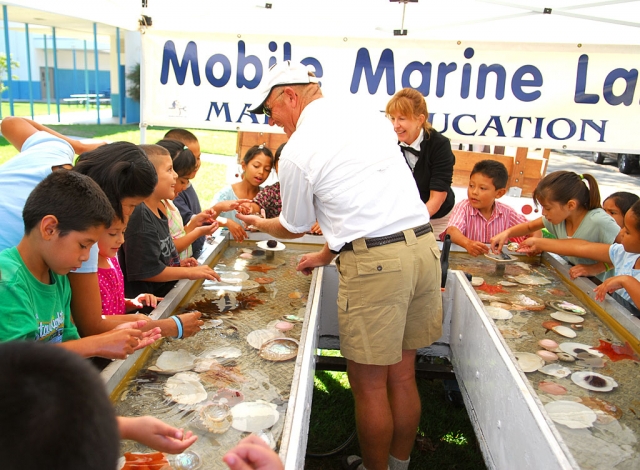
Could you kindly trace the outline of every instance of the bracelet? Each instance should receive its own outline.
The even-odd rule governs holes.
[[[606,272],[610,271],[612,269],[611,266],[610,266],[605,262],[603,262],[605,269]]]
[[[181,321],[179,317],[175,315],[170,317],[176,324],[178,332],[178,335],[175,337],[178,339],[182,339],[183,337],[183,326]]]

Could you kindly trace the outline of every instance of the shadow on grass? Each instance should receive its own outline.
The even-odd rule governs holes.
[[[422,412],[418,435],[426,437],[431,449],[422,451],[415,445],[411,458],[410,469],[414,470],[431,468],[457,470],[473,470],[486,468],[480,451],[477,445],[474,432],[465,409],[455,407],[446,401],[442,381],[418,379],[418,386],[422,404]],[[355,428],[353,397],[348,386],[346,373],[320,371],[316,373],[307,449],[309,453],[324,453],[338,447],[346,441]],[[341,470],[341,460],[345,455],[360,454],[357,438],[337,455],[323,458],[306,458],[305,470]]]

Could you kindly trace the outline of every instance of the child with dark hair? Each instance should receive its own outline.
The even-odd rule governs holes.
[[[124,358],[136,349],[146,346],[160,337],[159,330],[154,329],[144,334],[133,328],[113,330],[102,334],[80,339],[78,332],[70,317],[71,290],[66,274],[79,267],[88,258],[90,249],[113,219],[114,211],[100,187],[88,177],[70,171],[55,171],[35,187],[26,202],[23,212],[25,234],[17,246],[0,252],[0,341],[25,340],[45,341],[58,344],[85,357],[98,356],[110,358]],[[129,325],[136,329],[141,326],[137,321]]]
[[[207,265],[199,265],[193,257],[180,261],[168,227],[167,219],[158,208],[162,199],[172,199],[175,195],[174,191],[177,175],[173,169],[173,162],[168,151],[159,145],[141,145],[143,149],[154,166],[158,175],[158,182],[152,194],[134,210],[129,222],[123,247],[119,254],[125,280],[125,296],[131,299],[142,293],[148,292],[163,298],[179,279],[200,279],[219,280],[219,276]]]
[[[242,181],[224,188],[216,194],[212,203],[212,208],[219,215],[218,222],[223,226],[227,227],[236,241],[243,241],[247,236],[242,223],[235,215],[237,210],[246,210],[244,205],[251,202],[262,189],[260,185],[267,179],[273,166],[273,153],[263,145],[250,147],[242,159]]]
[[[528,240],[523,243],[533,251],[550,251],[564,256],[583,257],[613,265],[615,269],[615,276],[608,278],[595,288],[596,300],[602,301],[607,293],[613,293],[614,298],[621,300],[623,304],[630,302],[636,309],[640,304],[640,201],[636,201],[626,213],[624,217],[624,225],[620,233],[620,243],[609,244],[605,243],[594,243],[583,240],[562,240],[542,239]]]
[[[194,155],[196,162],[196,167],[188,177],[189,182],[184,190],[177,195],[173,202],[180,212],[183,222],[185,226],[195,217],[202,212],[200,201],[191,180],[195,178],[201,165],[201,150],[199,142],[196,136],[191,132],[185,129],[175,128],[170,130],[165,134],[164,139],[170,139],[178,141],[185,145]],[[196,259],[200,257],[206,237],[202,236],[192,243],[193,255]]]
[[[247,205],[250,213],[260,213],[263,209],[265,218],[274,218],[279,216],[282,209],[282,203],[280,193],[280,183],[277,182],[272,185],[263,188],[255,197],[251,203]],[[287,143],[282,143],[278,148],[275,153],[273,161],[273,168],[277,175],[278,171],[278,162],[283,149]]]
[[[213,234],[218,229],[218,224],[215,220],[215,212],[210,209],[199,213],[192,216],[189,222],[185,224],[178,209],[170,199],[161,200],[159,208],[167,218],[173,240],[181,260],[189,258],[193,256],[192,244],[199,238]],[[176,197],[188,187],[190,177],[196,168],[196,161],[194,156],[187,146],[176,140],[164,139],[155,144],[168,150],[173,160],[174,170],[178,175],[174,191]]]
[[[600,194],[597,182],[593,176],[588,174],[581,175],[568,171],[556,171],[545,176],[540,182],[534,191],[533,198],[535,203],[542,205],[542,217],[510,228],[495,236],[490,240],[494,252],[499,252],[504,244],[509,238],[526,235],[538,230],[545,228],[558,239],[570,238],[609,244],[613,243],[620,230],[614,219],[601,208],[600,201]],[[575,257],[569,256],[568,261],[573,264],[593,264],[593,260],[585,257]],[[606,276],[598,275],[601,280]]]
[[[0,460],[4,470],[114,470],[117,466],[120,439],[133,439],[163,452],[181,453],[198,439],[189,432],[185,433],[149,416],[130,418],[116,417],[102,380],[95,368],[75,354],[46,344],[25,342],[13,342],[0,345],[0,420],[6,431],[0,441]]]
[[[493,160],[482,160],[475,164],[471,173],[467,191],[468,199],[462,201],[455,206],[451,214],[446,230],[439,236],[442,241],[448,233],[451,237],[451,241],[464,248],[474,257],[489,252],[488,244],[492,237],[513,226],[526,222],[526,218],[507,205],[496,201],[506,193],[506,187],[508,180],[508,173],[506,167],[500,162]],[[518,242],[523,241],[525,236],[511,238],[512,241]]]

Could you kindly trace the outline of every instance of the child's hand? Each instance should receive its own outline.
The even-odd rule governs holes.
[[[209,236],[213,234],[219,227],[219,226],[218,222],[214,221],[211,225],[203,225],[193,230],[197,233],[198,233],[198,236]]]
[[[634,279],[632,276],[623,275],[619,276],[615,276],[605,280],[605,281],[594,289],[595,296],[596,300],[600,301],[604,301],[605,297],[607,293],[612,293],[621,288],[625,288],[625,284],[628,278]]]
[[[201,327],[204,323],[204,321],[200,319],[202,313],[196,311],[191,312],[179,315],[178,316],[182,323],[183,327],[183,339],[194,335],[200,331]]]
[[[199,266],[188,268],[188,275],[187,279],[193,280],[200,279],[213,280],[220,281],[220,276],[212,269],[206,265],[197,265]]]
[[[533,255],[541,253],[544,250],[545,238],[531,237],[522,241],[517,251],[519,253],[523,253]]]
[[[180,261],[180,266],[183,267],[194,267],[198,266],[198,263],[196,259],[192,257],[190,257]]]
[[[574,266],[569,269],[570,278],[574,279],[578,277],[584,277],[595,276],[605,270],[604,266],[600,263],[597,263],[588,265],[579,264]]]
[[[233,210],[237,210],[239,206],[252,202],[250,199],[240,199],[236,200],[228,201],[223,201],[216,203],[216,205],[209,210],[217,210],[218,213],[231,211]]]
[[[181,429],[175,428],[151,416],[145,416],[141,417],[118,417],[118,425],[121,438],[134,440],[158,451],[174,454],[182,453],[197,440],[197,436],[194,436],[191,431],[185,432]]]
[[[223,456],[223,460],[231,470],[282,470],[284,467],[278,455],[258,436],[251,434],[239,442],[238,445],[229,451]]]
[[[135,350],[141,349],[147,346],[152,344],[156,341],[162,337],[162,333],[160,327],[155,327],[145,332],[143,332],[139,343],[134,349]]]
[[[509,237],[507,231],[503,231],[490,239],[490,246],[492,251],[497,254],[501,252],[504,244],[508,242]]]
[[[489,247],[485,244],[481,242],[477,241],[470,240],[468,244],[465,247],[465,248],[469,254],[475,257],[489,252]]]
[[[235,241],[241,242],[247,238],[247,234],[244,228],[237,223],[231,220],[227,220],[227,227],[231,233]]]
[[[93,339],[93,346],[91,356],[97,356],[112,359],[125,359],[137,349],[142,339],[142,333],[140,330],[131,328],[116,328],[112,330],[98,335],[97,334],[84,339]]]
[[[145,306],[149,306],[155,308],[159,302],[163,299],[157,297],[152,294],[139,294],[136,298],[131,300],[132,307],[140,308]]]

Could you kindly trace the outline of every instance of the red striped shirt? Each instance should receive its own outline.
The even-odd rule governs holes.
[[[465,236],[471,240],[486,243],[490,243],[491,238],[509,228],[521,223],[527,222],[527,220],[523,215],[518,213],[508,205],[495,201],[493,210],[490,218],[487,221],[478,209],[473,208],[467,199],[460,202],[453,208],[447,228],[454,226]],[[528,237],[523,236],[521,237],[515,237],[509,240],[519,243]],[[443,241],[446,231],[439,236]]]

